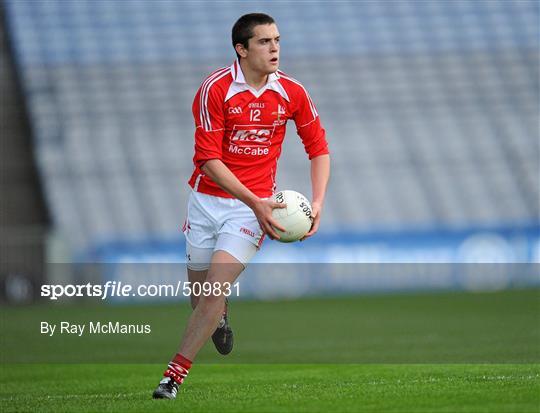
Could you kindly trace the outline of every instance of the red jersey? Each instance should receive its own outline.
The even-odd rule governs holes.
[[[316,109],[307,91],[299,82],[280,71],[269,75],[267,83],[263,88],[257,91],[246,83],[238,61],[235,61],[232,66],[220,69],[212,73],[202,84],[195,97],[192,108],[195,121],[195,154],[193,158],[195,169],[189,181],[190,186],[196,191],[220,197],[233,198],[230,194],[223,190],[201,171],[201,166],[210,159],[220,159],[244,185],[259,197],[269,197],[274,193],[277,164],[285,134],[287,120],[293,119],[309,159],[329,153],[324,131]]]

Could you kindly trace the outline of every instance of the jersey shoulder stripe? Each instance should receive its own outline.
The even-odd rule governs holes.
[[[208,99],[211,87],[219,80],[226,76],[231,72],[230,67],[225,67],[215,71],[209,76],[206,79],[202,84],[199,99],[200,116],[201,126],[207,131],[212,131],[212,125],[210,115],[208,108]]]
[[[204,114],[203,107],[204,107],[203,102],[203,96],[207,86],[210,81],[216,76],[223,72],[226,68],[227,67],[223,67],[219,69],[218,69],[213,72],[208,76],[206,78],[203,82],[200,88],[199,99],[199,112],[201,125],[206,131],[208,127]]]
[[[306,96],[308,100],[310,108],[314,118],[318,117],[318,113],[312,100],[309,94],[302,84],[297,80],[280,71],[278,71],[279,77],[285,79],[297,85],[302,89]]]

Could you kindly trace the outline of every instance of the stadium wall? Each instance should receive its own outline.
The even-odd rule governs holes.
[[[453,290],[492,290],[540,286],[540,228],[536,225],[524,225],[520,227],[472,228],[462,230],[393,232],[320,234],[303,243],[287,244],[267,241],[259,254],[241,277],[241,298],[274,298],[365,293]],[[99,263],[103,266],[103,282],[115,281],[133,285],[153,283],[174,285],[179,281],[186,281],[184,246],[183,238],[169,241],[113,242],[96,247],[84,257],[80,256],[80,262]],[[173,297],[160,297],[167,300]]]

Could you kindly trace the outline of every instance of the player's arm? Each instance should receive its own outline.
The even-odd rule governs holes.
[[[296,90],[299,92],[294,96],[297,105],[294,115],[294,119],[297,126],[297,132],[303,143],[306,152],[311,162],[312,201],[311,199],[313,223],[311,229],[302,240],[303,240],[315,234],[319,228],[324,201],[328,182],[330,174],[330,160],[328,147],[325,131],[321,124],[320,119],[314,104],[306,90],[304,88]]]
[[[320,226],[320,222],[327,186],[330,175],[330,158],[328,154],[324,154],[311,159],[311,171],[312,193],[312,213],[313,223],[309,232],[305,235],[303,239],[307,238],[315,234]]]
[[[272,239],[280,239],[273,226],[285,232],[285,229],[277,223],[272,216],[272,210],[275,208],[286,208],[285,204],[276,203],[272,199],[264,200],[257,196],[244,185],[240,181],[220,159],[210,159],[204,163],[201,170],[219,186],[224,190],[250,207],[256,216],[263,231]]]

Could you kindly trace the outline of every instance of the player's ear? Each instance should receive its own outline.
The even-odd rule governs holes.
[[[242,58],[246,58],[248,53],[247,49],[245,48],[243,44],[239,43],[238,42],[235,46],[236,53],[237,52]]]

